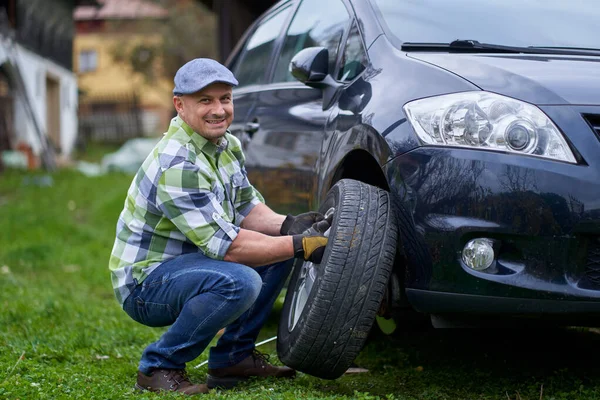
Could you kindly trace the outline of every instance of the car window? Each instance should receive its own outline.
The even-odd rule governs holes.
[[[457,39],[474,40],[485,43],[514,46],[568,47],[600,49],[600,35],[590,33],[596,31],[600,17],[600,8],[597,0],[579,0],[575,1],[555,0],[404,0],[373,0],[380,18],[396,44],[404,42],[423,43],[449,43]]]
[[[286,34],[281,53],[276,66],[273,81],[278,82],[295,81],[289,70],[289,64],[294,55],[304,48],[319,46],[326,47],[329,51],[329,63],[330,73],[334,71],[339,46],[344,30],[348,24],[350,16],[342,0],[304,0],[300,5]]]
[[[239,86],[245,86],[253,84],[260,84],[264,82],[265,71],[271,56],[275,40],[279,35],[291,11],[291,7],[287,7],[273,15],[261,23],[252,35],[248,39],[240,56],[232,70],[239,82]]]
[[[357,24],[354,21],[347,39],[344,50],[342,54],[341,67],[338,73],[337,79],[341,81],[351,81],[359,75],[363,71],[364,71],[368,63],[366,54]]]

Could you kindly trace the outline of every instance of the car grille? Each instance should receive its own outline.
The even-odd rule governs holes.
[[[593,128],[597,135],[600,140],[600,114],[584,114],[583,116],[590,125]]]
[[[595,284],[600,284],[600,237],[595,237],[590,240],[588,248],[586,263],[585,274],[589,281]]]

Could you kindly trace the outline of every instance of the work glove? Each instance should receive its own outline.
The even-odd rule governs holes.
[[[292,237],[293,241],[294,255],[295,258],[300,258],[315,264],[320,264],[329,239],[323,235],[316,236],[294,235]]]
[[[296,235],[301,234],[308,229],[315,223],[323,220],[324,216],[320,213],[312,211],[295,216],[288,214],[286,218],[282,224],[280,230],[280,235]]]
[[[329,236],[325,234],[330,227],[333,219],[333,214],[325,215],[325,219],[319,221],[314,223],[311,227],[302,232],[302,236]]]

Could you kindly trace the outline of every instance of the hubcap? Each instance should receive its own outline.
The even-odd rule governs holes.
[[[290,332],[294,329],[306,305],[314,284],[317,277],[317,267],[311,262],[306,261],[302,264],[296,287],[293,294],[290,313],[289,315],[288,328]]]
[[[305,261],[300,268],[301,268],[293,293],[288,321],[288,330],[291,332],[297,324],[304,310],[318,275],[318,269],[321,265],[316,265],[309,261]],[[332,217],[335,211],[335,208],[331,207],[324,215],[326,219]],[[331,229],[330,227],[324,234],[324,236],[329,237]]]

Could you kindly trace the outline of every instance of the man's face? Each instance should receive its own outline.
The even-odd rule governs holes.
[[[223,136],[233,120],[234,113],[232,95],[232,87],[226,84],[220,83],[215,83],[208,86],[200,91],[190,95],[174,96],[174,105],[180,117],[197,133],[206,139],[216,144],[218,139]]]

